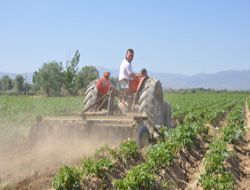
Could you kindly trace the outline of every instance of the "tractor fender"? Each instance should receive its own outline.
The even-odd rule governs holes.
[[[96,85],[98,92],[102,95],[106,95],[108,92],[111,86],[111,84],[109,80],[104,77],[103,77],[99,79],[98,80]]]

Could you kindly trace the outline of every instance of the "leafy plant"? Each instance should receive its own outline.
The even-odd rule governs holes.
[[[80,173],[78,169],[66,166],[62,168],[61,168],[58,173],[54,178],[52,184],[53,187],[57,190],[80,190]]]
[[[151,188],[155,187],[156,181],[156,176],[153,172],[152,174],[152,169],[150,165],[146,163],[144,163],[132,168],[133,169],[129,170],[125,178],[120,180],[115,180],[113,183],[115,189],[122,190],[126,190],[131,189],[129,190],[148,189],[153,189]]]
[[[135,141],[129,140],[127,141],[120,144],[122,145],[120,145],[118,150],[117,151],[117,155],[126,165],[127,163],[127,161],[131,159],[135,159],[138,158],[139,152],[138,147]]]
[[[93,158],[89,158],[85,160],[84,160],[82,164],[82,172],[83,176],[87,176],[94,175],[101,178],[106,178],[105,171],[113,170],[114,166],[114,165],[110,159],[106,158],[102,158],[98,160],[97,160]]]
[[[209,150],[205,157],[205,163],[206,161],[205,168],[208,174],[209,173],[220,171],[223,170],[224,167],[222,163],[227,159],[229,155],[227,151],[226,143],[225,142],[220,140],[221,139],[217,139],[209,146]]]
[[[234,180],[231,174],[225,171],[218,174],[216,175],[212,173],[208,174],[207,173],[202,175],[200,180],[201,182],[202,187],[206,190],[216,189],[223,190],[233,190],[235,188],[234,181]]]
[[[174,148],[171,143],[159,143],[151,147],[147,153],[148,162],[152,164],[154,168],[160,168],[169,166],[169,164],[173,161],[174,157]]]

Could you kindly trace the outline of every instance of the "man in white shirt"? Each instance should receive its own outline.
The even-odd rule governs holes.
[[[122,88],[127,88],[128,86],[129,80],[131,80],[135,77],[135,73],[133,72],[131,63],[133,59],[134,55],[134,53],[133,49],[128,49],[126,53],[125,59],[122,62],[120,66],[119,78],[119,82],[120,82]]]

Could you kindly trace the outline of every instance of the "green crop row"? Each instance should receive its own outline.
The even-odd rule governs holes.
[[[199,180],[201,184],[204,189],[235,189],[235,181],[232,175],[229,171],[225,164],[226,160],[234,153],[228,151],[227,145],[230,143],[233,143],[244,135],[245,131],[244,120],[244,100],[241,100],[233,110],[233,111],[228,114],[227,121],[227,125],[220,129],[218,137],[210,144],[209,149],[205,157],[205,172],[201,176]]]
[[[172,112],[173,118],[177,120],[182,123],[182,122],[189,113],[195,112],[200,110],[204,110],[204,108],[214,106],[218,109],[218,105],[222,105],[226,102],[231,102],[232,100],[236,100],[239,98],[245,97],[247,95],[243,93],[206,93],[186,94],[182,94],[174,93],[172,94],[165,94],[165,100],[170,102],[172,107]]]
[[[134,141],[129,140],[124,142],[116,149],[112,149],[107,146],[102,147],[96,151],[95,155],[84,160],[83,161],[80,167],[72,167],[66,166],[60,169],[56,176],[54,177],[52,185],[57,190],[61,190],[70,189],[75,190],[82,189],[86,186],[88,187],[89,179],[93,178],[97,178],[99,182],[99,188],[107,188],[108,184],[104,182],[109,180],[109,174],[111,175],[113,171],[117,170],[119,166],[129,167],[130,163],[134,161],[139,159],[139,151],[137,146]]]
[[[159,170],[167,167],[171,164],[175,157],[178,151],[184,148],[187,148],[196,142],[196,129],[192,126],[185,125],[181,126],[169,133],[168,139],[164,141],[151,146],[146,153],[146,161],[134,167],[128,171],[123,179],[118,180],[114,180],[113,184],[115,189],[125,190],[126,189],[157,189],[157,175]]]
[[[214,110],[218,109],[218,104],[217,107],[213,103],[213,106],[200,108],[186,116],[184,124],[179,126],[174,130],[168,130],[163,132],[164,137],[161,141],[156,144],[151,146],[146,153],[146,161],[132,168],[128,171],[123,179],[114,180],[113,184],[115,189],[123,190],[128,189],[157,189],[157,185],[160,185],[157,181],[158,176],[161,169],[165,169],[170,166],[175,157],[178,152],[184,149],[189,149],[189,147],[197,142],[197,138],[198,134],[205,133],[207,132],[206,128],[204,125],[208,120],[208,119],[212,120],[221,115],[219,114],[213,114],[214,117],[207,118],[206,115],[207,113],[214,112]],[[224,101],[224,105],[219,105],[223,112],[224,113],[236,103],[230,99],[228,103]]]

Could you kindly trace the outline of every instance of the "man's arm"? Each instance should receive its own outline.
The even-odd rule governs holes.
[[[131,73],[129,74],[132,79],[134,79],[136,77],[135,73]]]
[[[126,68],[127,70],[127,72],[132,79],[136,77],[136,76],[132,69],[131,63],[129,63]]]

